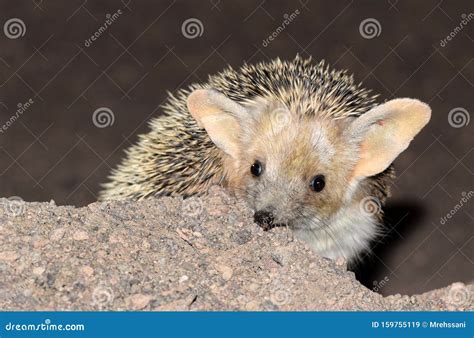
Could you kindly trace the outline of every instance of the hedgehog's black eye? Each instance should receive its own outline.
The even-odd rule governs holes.
[[[252,165],[250,169],[251,172],[253,176],[257,177],[261,175],[263,171],[263,167],[260,161],[256,160]]]
[[[315,191],[315,192],[319,192],[323,190],[325,186],[325,179],[324,175],[317,175],[312,179],[310,183],[311,189]]]

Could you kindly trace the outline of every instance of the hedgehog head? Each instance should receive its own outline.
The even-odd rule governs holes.
[[[365,180],[386,170],[400,153],[406,149],[413,138],[429,121],[430,109],[426,104],[414,99],[395,99],[376,106],[360,116],[348,116],[338,119],[331,118],[322,112],[300,111],[308,106],[319,107],[314,102],[310,105],[304,104],[288,104],[274,96],[261,96],[242,102],[237,102],[212,89],[197,89],[190,95],[187,102],[189,110],[199,125],[204,128],[215,145],[221,149],[226,158],[225,169],[228,185],[237,195],[244,198],[254,210],[257,223],[285,224],[291,228],[324,228],[343,212],[358,211],[360,201],[371,192],[364,191]],[[359,220],[365,216],[359,215]]]

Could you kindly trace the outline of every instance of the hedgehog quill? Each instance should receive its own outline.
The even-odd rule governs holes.
[[[382,233],[382,207],[390,193],[390,187],[395,177],[392,163],[429,121],[431,114],[429,106],[415,99],[398,98],[377,105],[375,95],[355,82],[345,71],[332,70],[323,62],[314,65],[311,60],[298,57],[291,61],[276,60],[252,65],[244,65],[238,70],[229,68],[209,78],[206,83],[193,85],[170,95],[162,116],[151,120],[149,133],[139,136],[139,142],[127,150],[125,159],[112,173],[100,196],[100,200],[119,199],[138,199],[167,195],[189,196],[204,193],[211,185],[222,185],[238,197],[244,199],[254,211],[255,222],[265,228],[282,225],[289,227],[315,251],[328,258],[344,257],[350,261],[356,260],[368,248],[371,241]],[[366,211],[365,201],[376,201],[377,207],[374,212]]]

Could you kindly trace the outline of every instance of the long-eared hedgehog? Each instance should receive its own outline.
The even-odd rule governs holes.
[[[331,70],[323,61],[317,64],[297,56],[293,61],[276,60],[255,65],[244,65],[238,70],[229,68],[209,78],[205,84],[194,84],[171,95],[163,108],[165,114],[150,121],[150,133],[139,136],[139,142],[126,151],[127,156],[113,173],[100,196],[100,200],[117,199],[140,199],[154,196],[173,195],[188,196],[205,192],[211,185],[219,184],[246,201],[255,212],[255,222],[265,227],[286,225],[321,255],[331,258],[342,256],[349,260],[357,258],[380,232],[382,219],[382,207],[390,193],[390,186],[395,178],[392,163],[399,154],[406,149],[413,138],[429,121],[431,114],[429,106],[415,99],[401,98],[377,104],[373,95],[344,71]]]

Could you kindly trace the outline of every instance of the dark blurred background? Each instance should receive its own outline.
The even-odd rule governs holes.
[[[123,157],[123,150],[137,140],[137,135],[148,131],[147,122],[152,116],[159,116],[167,92],[200,81],[230,65],[237,67],[244,62],[252,63],[273,58],[292,59],[297,53],[315,60],[325,59],[334,67],[347,69],[368,87],[381,94],[380,101],[396,97],[415,97],[429,103],[433,110],[432,121],[395,162],[399,177],[386,211],[389,236],[375,244],[373,253],[357,269],[358,276],[367,286],[385,294],[403,293],[412,294],[444,286],[455,281],[467,282],[474,279],[473,201],[469,200],[473,190],[474,153],[473,148],[474,122],[469,123],[473,107],[474,64],[473,59],[474,22],[472,1],[231,1],[82,1],[1,0],[0,5],[0,145],[0,195],[5,197],[18,196],[27,201],[45,201],[82,206],[95,201],[100,184]],[[109,114],[114,120],[93,120],[93,113],[98,110]],[[93,41],[86,42],[95,32],[100,36]],[[108,29],[103,29],[108,17]]]

